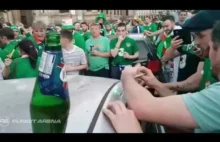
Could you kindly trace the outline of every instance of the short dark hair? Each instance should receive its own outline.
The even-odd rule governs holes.
[[[183,12],[187,14],[187,10],[180,10],[179,13],[179,15]]]
[[[167,16],[164,16],[162,20],[164,21],[169,20],[173,22],[175,22],[175,20],[174,16],[170,15],[165,15]]]
[[[214,44],[220,46],[220,21],[217,21],[213,28],[211,35],[211,39]]]
[[[71,32],[68,30],[61,30],[60,32],[61,38],[65,38],[69,40],[70,42],[72,39],[72,32]]]
[[[82,22],[80,25],[86,25],[88,28],[88,24],[86,22]]]
[[[126,30],[126,24],[121,22],[121,24],[120,22],[117,26],[117,28],[120,27],[125,27]]]
[[[11,28],[5,27],[6,28],[2,28],[0,31],[0,37],[4,37],[3,36],[7,37],[8,40],[13,40],[14,38],[14,34]]]

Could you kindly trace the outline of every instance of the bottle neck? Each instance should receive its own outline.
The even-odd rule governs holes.
[[[46,45],[45,47],[45,51],[62,51],[61,45],[59,44],[55,45]]]

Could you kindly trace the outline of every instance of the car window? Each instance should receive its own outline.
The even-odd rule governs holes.
[[[139,49],[139,59],[147,59],[147,56],[149,52],[147,48],[148,48],[146,43],[142,40],[137,40],[136,43],[137,41],[137,45]]]

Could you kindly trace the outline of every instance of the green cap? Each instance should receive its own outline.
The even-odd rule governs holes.
[[[61,29],[68,30],[73,30],[75,27],[73,25],[65,24],[63,25],[62,25]]]
[[[13,30],[18,30],[19,34],[21,34],[20,28],[16,25],[12,25],[9,27]]]
[[[97,24],[99,20],[99,19],[103,19],[103,24],[105,24],[107,22],[106,17],[104,13],[100,13],[96,18],[95,22],[96,21]]]

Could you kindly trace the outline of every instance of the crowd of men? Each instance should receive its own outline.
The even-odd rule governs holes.
[[[1,44],[0,53],[0,65],[1,79],[10,79],[36,77],[38,72],[38,68],[42,53],[45,47],[45,32],[56,31],[60,33],[60,41],[64,58],[65,69],[69,75],[76,74],[117,79],[121,79],[128,107],[127,109],[121,101],[112,102],[104,111],[118,133],[123,132],[143,132],[138,121],[140,120],[157,123],[189,132],[218,132],[220,129],[220,121],[217,120],[220,115],[220,102],[218,90],[220,89],[218,81],[220,72],[219,68],[220,54],[220,22],[220,10],[205,10],[195,11],[189,16],[186,10],[179,10],[179,21],[175,23],[175,18],[171,15],[165,15],[160,19],[147,16],[143,23],[138,17],[132,20],[132,26],[123,22],[119,22],[115,25],[111,24],[107,21],[104,13],[100,13],[94,21],[94,23],[88,24],[85,22],[79,23],[47,26],[41,21],[34,22],[30,30],[25,28],[21,22],[14,25],[7,23],[3,24],[0,31],[0,40]],[[161,60],[164,75],[166,79],[166,83],[161,83],[154,75],[151,70],[139,65],[132,67],[133,62],[139,57],[139,48],[135,40],[127,36],[129,33],[136,34],[142,34],[154,43],[158,58]],[[173,31],[177,29],[186,29],[191,31],[193,42],[190,44],[183,44],[183,40],[173,36]],[[154,95],[146,89],[146,86],[155,90]],[[137,79],[135,75],[144,74]],[[109,36],[116,36],[110,40]],[[160,97],[153,97],[157,95]]]

